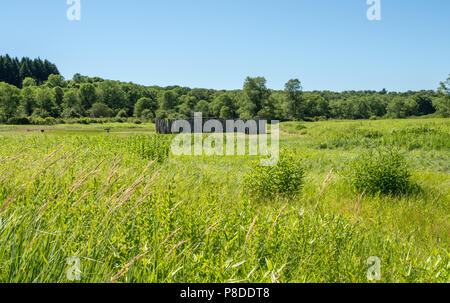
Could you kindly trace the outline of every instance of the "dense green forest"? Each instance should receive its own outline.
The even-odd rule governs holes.
[[[52,63],[47,60],[42,60],[39,58],[33,60],[29,58],[25,57],[20,60],[17,58],[12,58],[8,55],[0,56],[0,82],[5,82],[14,85],[18,87],[22,87],[23,80],[28,77],[34,78],[39,85],[46,81],[51,74],[59,74],[57,67]]]
[[[202,112],[204,116],[222,118],[258,118],[272,120],[300,120],[313,121],[331,119],[356,119],[401,118],[434,114],[445,117],[450,117],[450,76],[438,90],[409,91],[404,93],[381,91],[348,91],[342,92],[320,91],[303,91],[301,83],[298,79],[289,80],[282,91],[272,90],[266,87],[266,79],[262,77],[246,78],[242,89],[230,91],[172,86],[167,87],[147,86],[89,77],[75,74],[71,80],[66,80],[60,75],[56,66],[46,60],[24,58],[20,60],[7,55],[0,58],[0,122],[14,124],[46,124],[69,119],[78,119],[85,122],[92,118],[107,118],[119,122],[131,118],[141,121],[148,121],[157,118],[183,118],[192,117],[194,112]]]

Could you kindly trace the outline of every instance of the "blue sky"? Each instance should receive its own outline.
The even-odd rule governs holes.
[[[444,80],[450,72],[450,0],[381,0],[382,21],[368,21],[366,17],[368,6],[365,0],[160,0],[81,0],[81,21],[68,21],[66,17],[68,6],[65,0],[16,0],[3,2],[0,11],[0,24],[2,31],[0,41],[0,54],[45,58],[55,63],[66,78],[71,78],[74,73],[148,85],[177,85],[221,89],[240,89],[246,76],[265,76],[271,89],[281,89],[290,78],[300,78],[305,90],[332,90],[337,91],[366,89],[400,91],[437,88],[440,81]]]

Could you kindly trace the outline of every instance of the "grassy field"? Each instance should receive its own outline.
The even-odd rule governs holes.
[[[416,120],[334,121],[311,123],[288,122],[281,125],[281,147],[292,152],[303,165],[305,176],[303,188],[297,193],[258,200],[246,198],[242,185],[243,176],[249,172],[252,157],[241,156],[227,157],[192,157],[167,155],[171,137],[154,135],[155,128],[152,124],[64,125],[38,127],[0,126],[0,282],[70,282],[67,273],[73,270],[72,256],[80,260],[79,282],[367,282],[368,258],[375,256],[381,260],[381,282],[450,282],[449,234],[450,178],[450,119]],[[398,150],[405,156],[416,190],[400,194],[366,194],[354,190],[345,173],[351,162],[359,156],[379,147]]]

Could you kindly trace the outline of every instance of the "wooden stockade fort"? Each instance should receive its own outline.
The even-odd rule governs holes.
[[[267,134],[267,121],[258,119],[238,119],[232,120],[209,118],[201,118],[202,121],[201,126],[201,132],[206,133],[213,133],[219,131],[213,128],[210,130],[205,130],[205,125],[210,121],[218,121],[222,126],[222,133],[228,133],[232,132],[235,133],[241,133],[250,134],[250,126],[255,126],[256,124],[256,129],[253,130],[252,134]],[[194,133],[198,132],[195,127],[195,123],[200,123],[199,119],[189,118],[191,119],[181,119],[183,120],[171,119],[166,120],[164,119],[157,119],[155,122],[156,126],[156,130],[158,134],[166,134],[189,133]],[[178,121],[186,121],[190,125],[190,129],[179,128],[180,124],[176,125],[176,131],[172,131],[174,124]]]

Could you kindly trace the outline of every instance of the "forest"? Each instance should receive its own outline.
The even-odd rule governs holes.
[[[56,66],[47,60],[24,58],[20,59],[7,56],[0,56],[0,123],[15,124],[50,124],[63,123],[67,120],[85,123],[104,121],[121,122],[132,120],[136,122],[143,122],[166,118],[182,119],[192,117],[194,112],[202,112],[203,116],[218,118],[255,118],[286,121],[320,121],[332,119],[359,119],[402,118],[432,115],[442,117],[450,117],[450,77],[440,84],[439,90],[428,90],[403,92],[373,91],[346,91],[342,92],[322,91],[304,91],[300,79],[292,79],[286,82],[284,90],[274,90],[267,88],[265,77],[246,77],[242,89],[230,91],[172,86],[165,87],[140,85],[75,74],[71,80],[67,80],[60,74]]]

